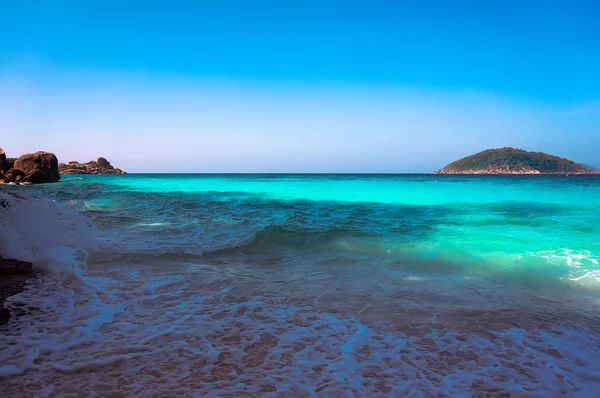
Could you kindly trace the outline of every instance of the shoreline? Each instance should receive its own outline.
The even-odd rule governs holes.
[[[502,176],[513,175],[520,175],[543,176],[596,176],[600,174],[593,172],[573,172],[569,173],[561,172],[554,172],[550,173],[546,172],[498,172],[483,170],[479,171],[450,171],[452,172],[438,171],[429,174],[436,175],[498,175]]]
[[[22,292],[28,280],[35,276],[32,263],[12,258],[4,258],[0,253],[0,325],[7,323],[11,316],[10,312],[4,305],[6,299]],[[26,200],[28,199],[16,193],[4,190],[0,190],[3,193],[17,200]],[[10,202],[0,197],[0,211],[5,210],[10,207]]]

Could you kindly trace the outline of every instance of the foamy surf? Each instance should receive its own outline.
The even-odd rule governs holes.
[[[596,356],[600,341],[594,331],[581,327],[558,326],[543,330],[508,329],[500,332],[452,330],[435,321],[404,333],[385,323],[365,324],[356,317],[323,312],[311,305],[299,306],[277,297],[261,296],[247,297],[235,291],[238,287],[219,272],[195,269],[183,274],[161,277],[134,272],[118,275],[119,285],[111,286],[108,279],[95,279],[96,288],[50,276],[39,279],[10,301],[11,309],[22,313],[0,336],[0,371],[5,393],[11,396],[50,396],[78,392],[74,395],[157,395],[340,396],[456,396],[478,394],[529,396],[592,396],[600,380],[600,368]]]
[[[50,272],[54,273],[69,272],[79,275],[86,272],[86,260],[88,251],[95,249],[95,229],[90,220],[74,209],[67,205],[48,199],[22,199],[13,195],[0,192],[0,199],[7,205],[0,210],[0,254],[7,258],[15,258],[33,263],[36,272]]]

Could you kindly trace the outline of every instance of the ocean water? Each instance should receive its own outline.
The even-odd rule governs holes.
[[[66,176],[58,184],[2,188],[31,198],[23,202],[4,195],[11,207],[0,211],[0,254],[31,261],[43,274],[6,303],[15,317],[0,329],[0,379],[3,396],[368,396],[459,396],[596,397],[600,388],[600,177],[584,176],[282,175],[126,175],[122,176]]]

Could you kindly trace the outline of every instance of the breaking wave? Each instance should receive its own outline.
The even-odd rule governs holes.
[[[0,200],[5,204],[0,210],[0,255],[6,258],[15,258],[33,263],[35,272],[69,272],[75,275],[85,274],[87,270],[86,260],[89,251],[96,247],[95,236],[95,228],[87,218],[76,210],[65,204],[48,199],[32,199],[28,200],[22,197],[0,192]]]

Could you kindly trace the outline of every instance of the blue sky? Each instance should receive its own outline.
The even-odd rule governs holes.
[[[39,149],[56,152],[60,160],[88,160],[101,155],[129,171],[245,172],[396,172],[431,171],[457,158],[490,147],[511,146],[548,152],[600,166],[600,5],[593,1],[198,1],[194,2],[124,1],[0,1],[0,144],[10,156]]]

